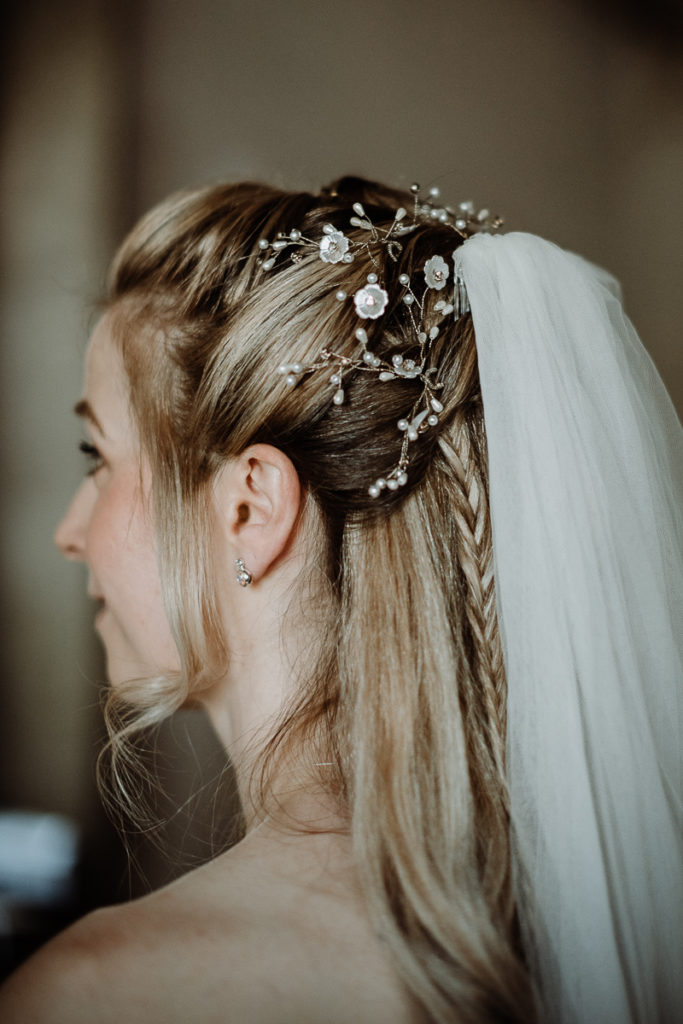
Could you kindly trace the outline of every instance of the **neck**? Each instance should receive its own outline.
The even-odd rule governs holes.
[[[267,644],[260,644],[249,653],[231,648],[229,673],[203,696],[203,702],[218,736],[226,750],[236,773],[241,803],[248,825],[256,819],[250,793],[250,783],[255,764],[273,733],[279,710],[286,696],[288,680],[281,664]]]
[[[226,629],[230,647],[228,668],[225,674],[202,698],[213,725],[227,752],[235,769],[243,811],[249,829],[263,818],[262,802],[251,793],[254,769],[300,687],[300,676],[315,669],[307,663],[305,652],[316,648],[302,625],[283,628],[283,622],[304,623],[311,619],[300,610],[287,618],[288,595],[275,595],[265,582],[246,589],[235,588]],[[335,771],[335,765],[325,764],[331,759],[319,751],[316,744],[309,744],[306,750],[288,752],[276,765],[275,774],[268,778],[268,809],[273,804],[296,817],[302,816],[314,824],[320,814],[329,816],[330,808],[320,808],[320,796],[326,789],[319,784]]]

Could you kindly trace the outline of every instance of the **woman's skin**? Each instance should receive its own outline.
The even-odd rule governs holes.
[[[292,463],[275,447],[255,444],[222,468],[213,487],[215,534],[212,562],[218,567],[218,601],[230,650],[230,670],[202,699],[235,765],[249,830],[246,838],[231,850],[148,897],[90,914],[49,943],[12,976],[0,993],[0,1018],[4,1024],[167,1024],[307,1024],[365,1022],[400,1024],[418,1019],[373,931],[359,889],[343,817],[327,796],[304,785],[291,767],[274,781],[277,800],[297,822],[324,831],[314,834],[294,830],[261,815],[249,802],[247,782],[252,759],[291,688],[290,659],[304,638],[288,632],[286,652],[280,641],[280,624],[291,599],[292,587],[306,559],[306,539],[299,528],[302,491]],[[64,556],[87,566],[89,593],[100,603],[95,625],[105,647],[110,685],[178,669],[179,657],[163,607],[149,503],[150,469],[141,458],[137,433],[129,410],[127,380],[118,349],[111,339],[111,311],[97,326],[87,353],[84,394],[78,406],[93,444],[92,465],[55,537]],[[234,561],[242,557],[255,581],[246,589],[236,583]],[[307,766],[302,752],[301,780]]]

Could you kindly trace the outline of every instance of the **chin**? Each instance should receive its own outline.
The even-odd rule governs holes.
[[[109,650],[105,643],[106,661],[106,675],[108,684],[113,688],[120,689],[134,688],[147,685],[150,678],[155,677],[157,673],[130,658],[126,658]]]

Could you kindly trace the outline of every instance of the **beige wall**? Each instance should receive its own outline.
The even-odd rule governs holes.
[[[67,413],[78,393],[81,360],[90,317],[89,311],[113,237],[109,175],[113,91],[110,59],[99,11],[93,4],[51,15],[30,5],[14,30],[4,71],[7,88],[3,128],[2,195],[2,300],[0,304],[2,391],[2,594],[1,791],[5,799],[82,816],[90,805],[92,790],[84,764],[91,760],[92,735],[100,674],[90,636],[82,572],[65,568],[52,543],[53,528],[79,478],[80,465],[76,452],[80,429]]]
[[[136,199],[141,210],[171,189],[207,179],[252,176],[292,186],[316,186],[344,172],[361,173],[398,183],[436,183],[452,199],[471,198],[503,212],[510,228],[535,231],[610,267],[624,283],[628,306],[679,405],[683,409],[683,356],[676,331],[683,318],[680,230],[683,211],[683,67],[670,52],[639,43],[638,33],[590,17],[590,5],[561,0],[364,0],[318,0],[175,3],[147,0],[140,26],[144,59],[139,84],[139,155]]]
[[[80,386],[80,357],[87,334],[89,300],[97,293],[108,253],[133,216],[173,187],[216,178],[257,177],[288,185],[316,186],[347,171],[403,182],[437,183],[450,199],[472,198],[505,214],[508,227],[536,231],[611,267],[624,282],[629,308],[679,407],[683,409],[683,370],[679,326],[683,320],[680,225],[683,221],[683,119],[681,66],[654,48],[596,21],[569,0],[381,0],[278,0],[187,0],[143,0],[129,4],[64,0],[59,4],[29,3],[17,17],[10,43],[1,176],[3,223],[1,331],[3,503],[1,794],[5,801],[65,810],[86,821],[92,806],[91,766],[99,661],[93,652],[82,570],[63,564],[50,545],[53,528],[78,478],[77,428],[69,412]]]

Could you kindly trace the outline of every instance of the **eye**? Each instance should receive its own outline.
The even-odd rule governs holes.
[[[79,449],[86,457],[88,461],[87,475],[92,476],[102,467],[102,457],[98,449],[88,441],[82,440],[79,445]]]

